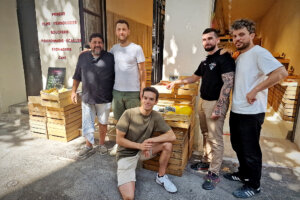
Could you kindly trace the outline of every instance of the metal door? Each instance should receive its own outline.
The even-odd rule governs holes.
[[[103,36],[105,41],[104,42],[104,46],[105,50],[107,48],[106,35],[106,1],[104,0],[79,0],[80,16],[81,35],[82,47],[89,42],[89,38],[90,34],[95,33],[101,33]]]
[[[155,84],[159,82],[162,78],[163,55],[164,41],[164,32],[165,12],[165,0],[154,0],[153,3],[153,20],[152,41],[152,61],[153,65],[152,76],[152,84]]]

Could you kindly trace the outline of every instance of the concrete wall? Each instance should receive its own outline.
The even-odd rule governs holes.
[[[1,62],[0,67],[0,113],[7,112],[8,110],[8,106],[13,104],[20,103],[26,101],[26,94],[24,74],[21,51],[19,31],[17,18],[16,5],[16,0],[0,0],[0,22],[1,26],[0,37],[0,58]]]
[[[107,1],[106,2],[106,7],[108,11],[115,13],[119,15],[124,16],[131,19],[135,21],[152,27],[153,13],[153,0],[125,0],[127,1],[121,0],[109,0]]]
[[[203,48],[201,40],[201,35],[205,28],[210,27],[210,22],[213,5],[213,0],[191,0],[187,1],[175,0],[166,0],[166,7],[165,30],[163,71],[163,79],[168,80],[170,75],[192,75],[197,68],[201,61],[205,58],[206,54]]]
[[[67,0],[63,1],[53,0],[44,0],[46,1],[35,0],[36,15],[40,55],[42,70],[43,88],[45,88],[47,79],[48,67],[55,67],[66,68],[65,87],[71,87],[73,82],[72,77],[74,73],[79,54],[81,51],[81,43],[79,8],[78,0]],[[62,39],[64,42],[44,42],[50,39]],[[70,24],[60,25],[55,24],[55,22],[65,22],[63,21],[71,22],[75,22]],[[67,31],[67,33],[54,33],[51,31]],[[52,49],[61,48],[66,49],[70,48],[72,50],[54,50]],[[67,42],[68,39],[75,39],[75,42]]]
[[[270,51],[273,52],[277,52],[281,54],[283,51],[286,55],[286,58],[290,59],[290,66],[292,65],[295,69],[295,74],[300,75],[300,58],[299,54],[300,44],[300,11],[300,0],[288,0],[280,1],[282,0],[277,0],[263,18],[260,22],[260,30],[259,34],[262,38],[262,45]]]

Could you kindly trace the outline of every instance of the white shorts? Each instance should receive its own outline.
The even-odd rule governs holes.
[[[122,158],[118,160],[117,165],[118,166],[117,171],[118,187],[126,183],[133,182],[137,181],[136,180],[136,169],[138,161],[142,161],[150,159],[156,156],[152,154],[152,150],[151,149],[149,157],[145,157],[141,150],[139,151],[136,156]]]
[[[111,107],[111,103],[95,104],[89,104],[82,102],[82,132],[83,134],[90,143],[94,144],[94,135],[95,129],[94,125],[95,121],[95,117],[97,114],[97,116],[99,123],[104,125],[108,123],[108,120]]]

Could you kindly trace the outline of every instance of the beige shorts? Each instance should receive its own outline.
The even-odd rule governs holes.
[[[143,153],[142,155],[142,151],[139,151],[136,156],[122,158],[118,160],[117,164],[118,166],[117,171],[118,187],[126,183],[127,183],[134,181],[135,183],[136,179],[136,172],[135,172],[137,165],[138,161],[141,161],[150,159],[156,156],[152,154],[152,151],[150,151],[150,155],[149,157],[145,157]]]

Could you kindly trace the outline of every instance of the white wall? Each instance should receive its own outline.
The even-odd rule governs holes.
[[[81,45],[80,41],[81,37],[80,30],[80,24],[79,9],[78,0],[66,0],[62,1],[56,0],[35,0],[36,15],[38,35],[42,73],[43,87],[45,89],[48,70],[49,67],[55,67],[66,68],[66,72],[65,87],[71,87],[73,82],[72,77],[74,73],[79,54],[81,51],[80,49]],[[51,42],[43,42],[43,39],[62,39],[65,41],[61,43]],[[61,22],[63,21],[70,21],[77,22],[74,24],[60,25],[56,25],[52,22]],[[53,48],[71,48],[71,51],[53,51],[52,47]],[[63,33],[57,34],[51,34],[51,31],[63,31],[68,31],[68,34]],[[66,40],[68,39],[76,39],[79,41],[72,43],[67,43]],[[52,13],[58,13],[63,12],[66,14],[58,16]],[[46,26],[42,23],[47,23],[47,22],[51,24]]]
[[[22,59],[20,40],[18,24],[17,20],[16,1],[14,0],[0,0],[0,22],[1,26],[0,37],[0,58],[1,62],[0,67],[0,113],[7,112],[8,110],[8,106],[14,104],[24,102],[26,101],[26,94],[24,73]]]
[[[170,75],[192,75],[202,60],[205,59],[206,54],[201,43],[201,36],[204,29],[210,27],[210,23],[213,4],[213,0],[189,0],[185,1],[179,0],[166,0],[166,10],[165,27],[164,50],[163,73],[163,79],[168,80]]]
[[[203,48],[201,38],[203,30],[211,26],[210,25],[211,15],[213,7],[213,0],[188,0],[184,1],[178,0],[166,0],[166,7],[165,30],[163,70],[163,80],[168,80],[170,75],[179,75],[181,76],[192,75],[198,67],[201,61],[206,58],[206,53]],[[196,119],[195,129],[194,150],[201,151],[203,146],[202,143],[202,136],[199,131],[199,121]]]

